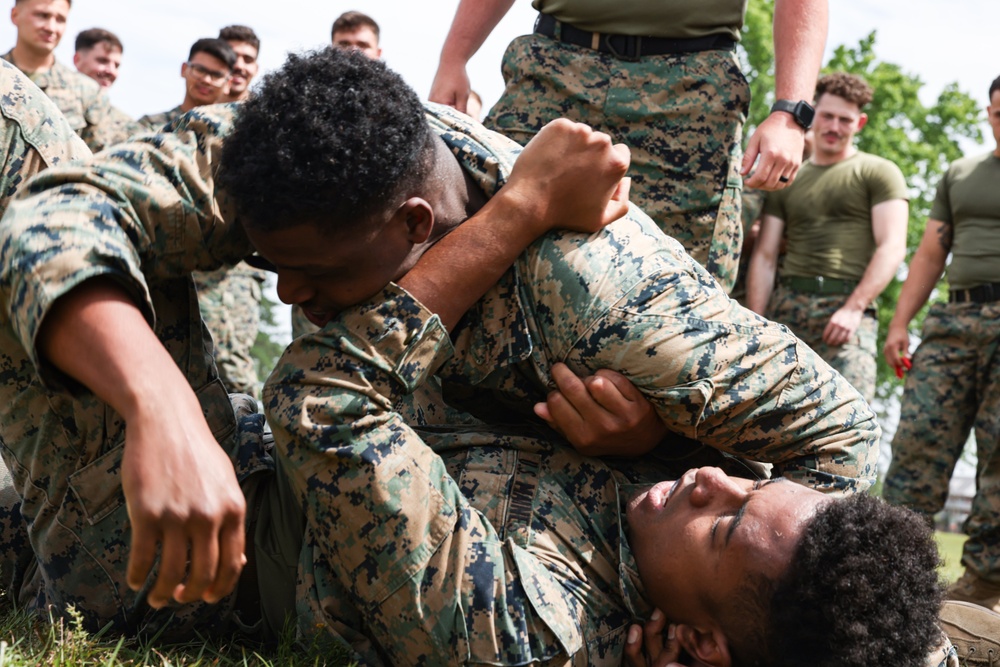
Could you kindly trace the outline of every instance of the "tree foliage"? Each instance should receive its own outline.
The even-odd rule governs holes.
[[[945,87],[931,106],[924,105],[919,96],[924,84],[917,75],[906,72],[898,65],[880,60],[876,54],[876,35],[874,31],[853,46],[838,45],[822,72],[846,71],[864,77],[874,89],[874,98],[865,110],[869,117],[868,123],[857,137],[858,149],[891,160],[901,169],[910,188],[910,215],[907,240],[907,264],[920,241],[938,181],[952,161],[962,156],[959,139],[968,138],[981,142],[981,109],[973,97],[962,91],[953,83]],[[747,123],[751,128],[766,117],[773,99],[774,81],[774,54],[771,36],[774,8],[774,0],[750,0],[743,35],[741,56],[754,98]],[[897,277],[884,291],[877,301],[880,321],[878,395],[883,398],[895,392],[901,385],[881,356],[881,348],[902,284]],[[925,313],[921,312],[911,326],[911,331],[918,332]]]

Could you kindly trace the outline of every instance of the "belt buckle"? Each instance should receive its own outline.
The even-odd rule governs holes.
[[[615,57],[621,60],[632,62],[637,62],[641,58],[642,36],[630,35],[615,35],[607,34],[602,37],[609,52]],[[612,42],[612,37],[619,37],[624,38],[625,42],[624,47],[625,53],[620,53],[615,47]]]

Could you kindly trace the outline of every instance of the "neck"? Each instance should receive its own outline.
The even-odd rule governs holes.
[[[842,152],[834,154],[824,154],[819,151],[815,151],[810,161],[817,166],[828,166],[838,163],[851,157],[858,152],[856,146],[850,145]]]
[[[242,102],[248,97],[249,93],[249,89],[245,89],[242,93],[236,95],[232,95],[228,94],[222,96],[218,101],[219,103],[228,102]]]
[[[200,105],[196,103],[193,99],[186,95],[184,100],[180,107],[183,112],[191,111],[190,110]]]
[[[12,55],[14,62],[18,68],[25,72],[32,73],[46,71],[51,68],[55,61],[54,53],[50,51],[49,52],[36,50],[19,41],[18,41],[12,50]]]
[[[435,232],[439,238],[477,212],[486,204],[487,197],[481,189],[462,168],[458,160],[440,137],[435,136],[435,165],[427,181],[435,193],[427,199],[435,209]]]

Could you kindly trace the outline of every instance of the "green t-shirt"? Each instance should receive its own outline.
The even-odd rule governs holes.
[[[929,218],[949,223],[953,228],[952,260],[947,270],[950,287],[957,289],[966,289],[985,283],[1000,282],[1000,159],[990,153],[983,155],[961,159],[954,162],[940,182]]]
[[[532,0],[534,8],[559,20],[584,30],[605,33],[663,37],[679,39],[695,38],[716,34],[726,34],[738,41],[746,12],[747,0],[649,0],[642,1],[628,0],[616,2],[605,0]]]
[[[817,166],[809,162],[802,166],[792,186],[768,195],[764,213],[784,220],[787,239],[787,253],[784,260],[783,275],[809,277],[819,276],[857,281],[861,279],[875,249],[870,210],[876,205],[894,199],[909,199],[908,190],[902,173],[896,165],[886,159],[860,152],[833,165]]]

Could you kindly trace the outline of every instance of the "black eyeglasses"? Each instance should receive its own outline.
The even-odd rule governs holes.
[[[230,72],[224,72],[207,68],[197,63],[191,62],[187,62],[187,67],[200,77],[205,79],[210,83],[214,85],[221,85],[231,77]]]

